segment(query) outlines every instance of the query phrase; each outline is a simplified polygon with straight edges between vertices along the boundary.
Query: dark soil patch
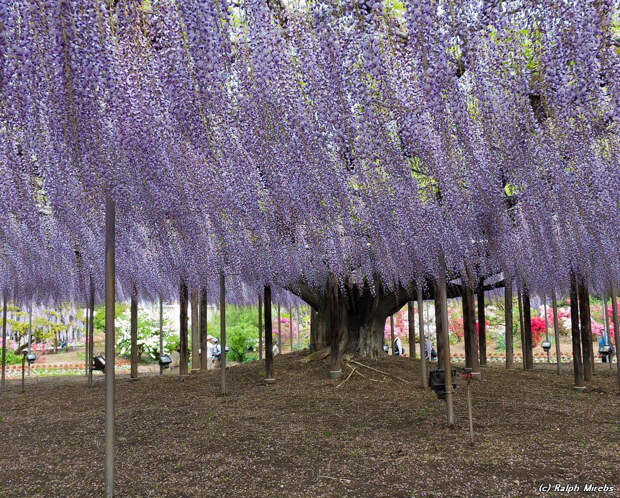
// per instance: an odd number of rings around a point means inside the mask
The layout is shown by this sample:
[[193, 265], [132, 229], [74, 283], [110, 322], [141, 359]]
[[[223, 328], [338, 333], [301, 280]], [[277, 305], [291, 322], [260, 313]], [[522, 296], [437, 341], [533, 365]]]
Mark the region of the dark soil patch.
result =
[[[557, 377], [552, 366], [536, 365], [535, 372], [507, 371], [499, 366], [483, 369], [483, 381], [473, 384], [475, 445], [469, 443], [464, 384], [459, 385], [455, 398], [457, 426], [447, 429], [444, 402], [420, 388], [418, 360], [387, 358], [364, 363], [412, 381], [407, 385], [366, 369], [360, 370], [367, 378], [354, 374], [341, 388], [335, 388], [340, 381], [329, 380], [325, 363], [299, 364], [300, 353], [276, 357], [276, 385], [267, 387], [262, 384], [263, 364], [245, 365], [229, 369], [229, 396], [219, 396], [219, 371], [191, 375], [181, 382], [173, 375], [144, 377], [134, 383], [121, 376], [117, 383], [117, 435], [116, 496], [396, 496], [536, 496], [540, 484], [593, 484], [620, 487], [615, 470], [619, 463], [620, 426], [617, 419], [620, 405], [612, 371], [599, 367], [589, 389], [583, 394], [574, 393], [569, 366]], [[8, 382], [9, 391], [0, 398], [0, 496], [99, 496], [103, 494], [103, 383], [101, 378], [90, 389], [81, 378], [36, 379], [27, 386], [27, 393], [21, 395], [19, 381]]]

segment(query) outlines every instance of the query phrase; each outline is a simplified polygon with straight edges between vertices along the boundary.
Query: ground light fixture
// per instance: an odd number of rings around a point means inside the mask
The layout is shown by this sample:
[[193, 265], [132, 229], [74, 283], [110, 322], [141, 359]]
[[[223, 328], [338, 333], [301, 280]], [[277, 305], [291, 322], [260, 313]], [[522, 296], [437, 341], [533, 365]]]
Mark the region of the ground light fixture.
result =
[[165, 369], [169, 368], [170, 365], [172, 361], [171, 357], [167, 354], [162, 354], [164, 355], [160, 355], [159, 361], [159, 365], [162, 370]]
[[93, 358], [93, 370], [97, 370], [103, 372], [105, 371], [105, 359], [102, 355], [98, 355]]
[[[446, 399], [445, 374], [445, 369], [434, 369], [429, 372], [429, 386], [435, 393], [439, 399]], [[456, 389], [456, 370], [453, 366], [451, 369], [452, 387], [454, 389]]]
[[25, 363], [28, 362], [29, 367], [36, 359], [36, 355], [31, 352], [29, 353], [26, 351], [23, 352], [22, 361], [22, 392], [25, 392]]
[[548, 341], [543, 341], [541, 344], [541, 346], [545, 352], [549, 352], [551, 348], [551, 343]]

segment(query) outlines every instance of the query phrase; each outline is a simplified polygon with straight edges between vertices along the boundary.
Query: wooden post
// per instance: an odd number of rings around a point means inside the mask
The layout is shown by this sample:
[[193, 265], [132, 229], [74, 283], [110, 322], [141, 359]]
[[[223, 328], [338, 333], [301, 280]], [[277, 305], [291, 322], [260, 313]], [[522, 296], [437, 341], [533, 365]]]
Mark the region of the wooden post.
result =
[[523, 316], [524, 334], [525, 341], [524, 350], [524, 369], [533, 369], [534, 364], [533, 359], [533, 350], [531, 322], [531, 314], [529, 290], [524, 283], [522, 295]]
[[182, 376], [187, 375], [188, 371], [188, 299], [189, 299], [187, 286], [184, 280], [182, 278], [180, 285], [180, 352], [179, 375]]
[[518, 288], [518, 304], [520, 327], [520, 335], [522, 355], [523, 369], [526, 369], [526, 362], [525, 343], [524, 330], [523, 309], [522, 296], [522, 292], [521, 288]]
[[258, 304], [258, 333], [259, 337], [258, 352], [258, 357], [259, 361], [263, 359], [263, 343], [262, 310], [262, 298], [259, 293]]
[[392, 314], [390, 316], [390, 323], [391, 341], [391, 345], [390, 347], [391, 351], [393, 357], [395, 353], [394, 348], [395, 335], [394, 332], [394, 318]]
[[437, 363], [439, 369], [443, 364], [443, 356], [444, 350], [442, 342], [443, 335], [442, 326], [441, 313], [442, 315], [442, 303], [440, 297], [440, 293], [439, 284], [436, 280], [434, 283], [435, 298], [434, 300], [435, 308], [434, 312], [435, 316], [436, 340], [437, 352]]
[[115, 423], [114, 419], [115, 403], [115, 205], [109, 193], [106, 193], [105, 216], [105, 494], [107, 498], [112, 498], [114, 494], [114, 467], [115, 445]]
[[[604, 292], [601, 294], [602, 302], [603, 322], [604, 324], [606, 341], [606, 345], [612, 345], [611, 335], [610, 330], [608, 316], [607, 311], [606, 296]], [[613, 368], [613, 359], [610, 354], [607, 359], [611, 370]]]
[[2, 330], [2, 342], [1, 375], [0, 390], [4, 392], [6, 389], [6, 336], [7, 314], [7, 297], [6, 290], [3, 294], [3, 307]]
[[556, 346], [556, 371], [557, 375], [560, 375], [561, 351], [560, 347], [559, 326], [559, 321], [557, 311], [557, 305], [555, 293], [555, 289], [552, 289], [552, 305], [553, 313], [554, 331], [554, 335]]
[[617, 388], [620, 392], [620, 356], [619, 341], [618, 336], [620, 335], [619, 326], [619, 322], [617, 304], [616, 289], [614, 283], [612, 283], [611, 286], [612, 315], [614, 330], [615, 347], [616, 355], [617, 379]]
[[446, 273], [446, 267], [443, 253], [440, 253], [440, 259], [439, 282], [439, 300], [441, 304], [441, 311], [440, 315], [441, 325], [441, 341], [443, 349], [443, 358], [442, 367], [445, 373], [445, 384], [447, 411], [447, 420], [448, 426], [454, 426], [455, 422], [455, 416], [453, 406], [453, 400], [452, 381], [450, 359], [450, 348], [448, 332], [447, 296]]
[[478, 355], [478, 345], [474, 304], [474, 294], [473, 289], [466, 285], [463, 285], [463, 294], [462, 299], [465, 349], [466, 361], [466, 368], [470, 368], [475, 372], [480, 372], [480, 365]]
[[[159, 302], [159, 348], [160, 358], [164, 354], [163, 349], [163, 301], [160, 295]], [[160, 375], [163, 375], [163, 367], [160, 363]]]
[[273, 356], [272, 333], [273, 328], [272, 323], [271, 310], [272, 312], [271, 291], [270, 286], [265, 286], [264, 291], [264, 310], [265, 332], [265, 368], [266, 376], [265, 381], [267, 384], [271, 384], [275, 382], [273, 367]]
[[130, 365], [131, 363], [130, 378], [133, 379], [137, 379], [138, 375], [138, 362], [137, 339], [137, 330], [138, 326], [137, 321], [138, 309], [136, 291], [135, 285], [132, 291], [130, 309], [130, 323], [131, 345], [131, 358]]
[[208, 308], [206, 287], [203, 287], [200, 294], [199, 319], [200, 351], [201, 349], [200, 358], [200, 369], [206, 371], [208, 367], [207, 362], [208, 361], [207, 354], [207, 332]]
[[471, 391], [470, 386], [471, 382], [471, 378], [468, 377], [466, 387], [467, 402], [468, 410], [468, 414], [470, 434], [470, 442], [474, 443], [473, 442], [474, 437], [473, 432], [473, 421], [472, 412]]
[[22, 353], [22, 363], [21, 388], [21, 392], [24, 393], [25, 391], [25, 369], [26, 353]]
[[[32, 336], [32, 302], [30, 302], [29, 305], [29, 318], [28, 339], [28, 354], [31, 354]], [[29, 361], [28, 363], [28, 375], [30, 378], [31, 372], [31, 365]]]
[[584, 377], [584, 381], [591, 381], [594, 369], [593, 354], [593, 350], [591, 326], [591, 320], [589, 300], [588, 285], [584, 276], [577, 284], [581, 333], [581, 338], [582, 354]]
[[90, 288], [89, 293], [89, 306], [90, 308], [88, 333], [89, 337], [88, 350], [88, 382], [89, 386], [92, 386], [92, 375], [93, 365], [92, 365], [94, 354], [94, 310], [95, 290], [93, 278], [91, 274], [89, 280], [89, 284]]
[[297, 304], [296, 309], [296, 314], [297, 334], [297, 348], [301, 350], [301, 337], [300, 318], [300, 314], [299, 307]]
[[[477, 312], [478, 318], [478, 334], [479, 356], [479, 365], [486, 366], [487, 362], [486, 343], [486, 332], [485, 309], [484, 284], [484, 278], [481, 277], [477, 294], [477, 300], [478, 308]], [[476, 373], [480, 369], [474, 370]]]
[[570, 283], [570, 300], [571, 322], [571, 326], [573, 362], [575, 389], [581, 391], [585, 388], [584, 381], [584, 374], [581, 353], [581, 336], [579, 326], [579, 319], [578, 296], [576, 280], [573, 272], [571, 270]]
[[421, 366], [422, 386], [424, 391], [428, 390], [428, 383], [426, 369], [425, 342], [424, 319], [423, 317], [424, 309], [423, 293], [421, 284], [418, 280], [417, 285], [418, 313], [419, 326], [420, 348]]
[[200, 358], [199, 354], [200, 340], [199, 313], [199, 297], [197, 289], [192, 289], [190, 294], [191, 306], [191, 335], [192, 339], [191, 362], [191, 371], [196, 372], [200, 370]]
[[[548, 343], [549, 341], [548, 323], [547, 312], [547, 297], [545, 293], [544, 298], [544, 311], [545, 319], [544, 317], [545, 329], [545, 339]], [[547, 358], [549, 364], [550, 362], [550, 350], [551, 349], [547, 350]]]
[[[85, 363], [85, 375], [88, 381], [89, 371], [89, 329], [90, 315], [89, 317], [90, 310], [88, 302], [88, 298], [86, 298], [85, 315], [86, 313], [85, 322], [84, 320], [85, 326], [85, 342], [84, 340], [85, 345], [84, 349]], [[30, 365], [29, 363], [28, 371], [28, 375], [30, 375]]]
[[512, 280], [509, 274], [505, 271], [504, 273], [505, 277], [504, 297], [505, 329], [505, 352], [506, 356], [505, 365], [508, 370], [514, 367], [513, 336], [513, 318], [512, 314], [513, 310]]
[[293, 315], [292, 306], [289, 306], [289, 318], [290, 338], [290, 352], [293, 352]]
[[277, 311], [278, 331], [278, 348], [279, 354], [283, 354], [282, 345], [281, 323], [281, 307], [279, 303], [277, 306]]
[[223, 395], [227, 394], [226, 377], [226, 308], [225, 285], [225, 276], [223, 270], [220, 273], [219, 284], [220, 282], [220, 333], [221, 355], [220, 363], [221, 383], [221, 394]]
[[416, 359], [415, 336], [415, 320], [414, 301], [408, 301], [407, 306], [408, 325], [409, 343], [409, 357]]

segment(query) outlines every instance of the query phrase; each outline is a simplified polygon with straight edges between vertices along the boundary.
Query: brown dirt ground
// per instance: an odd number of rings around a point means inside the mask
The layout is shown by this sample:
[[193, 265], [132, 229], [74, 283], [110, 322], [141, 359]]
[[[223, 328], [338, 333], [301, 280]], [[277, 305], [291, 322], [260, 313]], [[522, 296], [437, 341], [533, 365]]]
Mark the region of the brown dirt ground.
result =
[[[399, 496], [537, 496], [540, 484], [603, 484], [620, 490], [616, 471], [620, 458], [619, 400], [611, 370], [598, 365], [595, 378], [583, 395], [573, 392], [570, 367], [565, 365], [561, 376], [556, 376], [552, 366], [536, 365], [535, 371], [507, 371], [499, 366], [483, 368], [483, 380], [473, 385], [475, 444], [469, 443], [465, 388], [460, 378], [455, 398], [457, 425], [452, 429], [446, 428], [445, 403], [419, 387], [419, 361], [385, 357], [364, 363], [413, 381], [408, 385], [363, 368], [338, 389], [338, 381], [329, 380], [324, 362], [298, 363], [301, 353], [276, 357], [276, 385], [268, 387], [262, 384], [263, 365], [256, 363], [228, 369], [230, 395], [219, 396], [219, 371], [193, 374], [180, 382], [176, 375], [150, 376], [130, 383], [125, 375], [118, 377], [116, 423], [117, 439], [116, 496]], [[18, 381], [8, 381], [8, 392], [0, 395], [0, 496], [101, 496], [103, 492], [103, 378], [97, 378], [94, 388], [88, 388], [82, 378], [31, 379], [26, 393], [21, 395]]]

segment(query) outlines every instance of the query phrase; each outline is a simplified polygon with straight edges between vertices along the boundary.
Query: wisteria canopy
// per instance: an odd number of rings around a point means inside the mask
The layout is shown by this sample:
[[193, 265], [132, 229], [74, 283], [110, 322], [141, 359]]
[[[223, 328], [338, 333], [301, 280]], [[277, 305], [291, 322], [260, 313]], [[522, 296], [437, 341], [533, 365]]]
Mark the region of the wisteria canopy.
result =
[[226, 273], [233, 301], [255, 300], [264, 283], [283, 289], [325, 286], [330, 277], [342, 282], [356, 279], [390, 288], [437, 276], [444, 257], [450, 276], [481, 276], [508, 272], [535, 292], [566, 289], [571, 270], [587, 278], [594, 290], [619, 282], [620, 187], [619, 149], [620, 67], [616, 4], [612, 0], [452, 1], [345, 0], [292, 2], [245, 0], [233, 4], [225, 0], [0, 0], [0, 287], [16, 299], [84, 301], [89, 276], [103, 289], [104, 198], [109, 193], [116, 203], [117, 291], [127, 297], [135, 286], [142, 299], [170, 298], [178, 294], [179, 280], [215, 289], [218, 272]]

